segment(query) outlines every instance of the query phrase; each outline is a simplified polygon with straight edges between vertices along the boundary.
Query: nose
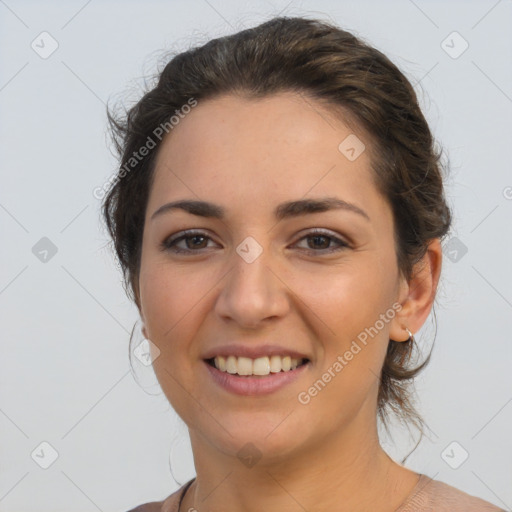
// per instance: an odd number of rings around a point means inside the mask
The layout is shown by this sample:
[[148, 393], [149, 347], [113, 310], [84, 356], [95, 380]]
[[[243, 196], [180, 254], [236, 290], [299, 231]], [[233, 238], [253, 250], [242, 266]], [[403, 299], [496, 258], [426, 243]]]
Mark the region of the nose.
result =
[[215, 305], [216, 314], [225, 320], [231, 320], [237, 323], [240, 328], [255, 329], [262, 326], [272, 320], [285, 315], [289, 309], [289, 290], [279, 273], [277, 265], [273, 265], [265, 250], [259, 257], [251, 262], [246, 261], [237, 252], [233, 253], [231, 268], [228, 271], [222, 281], [222, 287]]

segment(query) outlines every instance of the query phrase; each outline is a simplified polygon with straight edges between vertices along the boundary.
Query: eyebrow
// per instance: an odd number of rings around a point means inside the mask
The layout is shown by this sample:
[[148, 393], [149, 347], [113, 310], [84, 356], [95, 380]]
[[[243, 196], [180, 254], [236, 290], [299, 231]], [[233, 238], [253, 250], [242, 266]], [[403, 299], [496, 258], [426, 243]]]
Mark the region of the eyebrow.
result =
[[[326, 198], [296, 200], [283, 203], [277, 206], [274, 211], [274, 217], [278, 220], [297, 217], [309, 214], [324, 212], [331, 210], [343, 210], [355, 213], [370, 221], [368, 214], [358, 206], [335, 197], [324, 197]], [[202, 217], [221, 219], [225, 218], [226, 210], [220, 206], [209, 202], [197, 200], [180, 200], [167, 203], [158, 208], [152, 215], [151, 220], [163, 214], [179, 209], [194, 215]]]

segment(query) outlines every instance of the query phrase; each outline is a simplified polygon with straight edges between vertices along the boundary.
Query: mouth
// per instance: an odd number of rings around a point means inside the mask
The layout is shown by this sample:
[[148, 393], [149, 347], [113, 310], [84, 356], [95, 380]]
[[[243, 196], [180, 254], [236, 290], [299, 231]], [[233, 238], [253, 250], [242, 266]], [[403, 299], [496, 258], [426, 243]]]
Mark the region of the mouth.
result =
[[204, 360], [208, 365], [222, 372], [241, 377], [264, 377], [275, 374], [295, 372], [294, 371], [310, 362], [308, 358], [295, 358], [288, 356], [273, 355], [271, 356], [265, 356], [254, 359], [248, 357], [224, 356], [217, 356]]
[[204, 359], [205, 366], [213, 383], [228, 392], [236, 395], [247, 396], [268, 396], [292, 385], [300, 380], [311, 369], [312, 361], [307, 358], [290, 357], [292, 355], [279, 355], [275, 354], [254, 358], [243, 356], [228, 355], [229, 353], [222, 356], [218, 355]]

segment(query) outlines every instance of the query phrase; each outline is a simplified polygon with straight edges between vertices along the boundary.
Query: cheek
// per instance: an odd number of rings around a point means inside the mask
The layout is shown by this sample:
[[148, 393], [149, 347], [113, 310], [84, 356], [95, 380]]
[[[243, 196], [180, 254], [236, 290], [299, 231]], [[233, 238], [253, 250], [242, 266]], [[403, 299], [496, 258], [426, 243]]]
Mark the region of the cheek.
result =
[[196, 308], [200, 306], [200, 299], [197, 295], [198, 290], [202, 290], [199, 284], [185, 278], [180, 274], [178, 269], [158, 264], [151, 266], [148, 263], [141, 273], [140, 283], [141, 293], [141, 305], [148, 336], [159, 352], [158, 357], [153, 362], [153, 367], [162, 389], [173, 405], [176, 401], [180, 402], [180, 383], [189, 389], [190, 384], [187, 380], [193, 373], [192, 362], [197, 360], [196, 347], [190, 342], [194, 337], [197, 327]]
[[324, 335], [322, 342], [324, 352], [318, 361], [310, 387], [302, 390], [311, 397], [318, 396], [311, 401], [312, 412], [318, 417], [329, 417], [333, 423], [351, 421], [363, 407], [365, 414], [371, 414], [375, 407], [380, 379], [379, 378], [388, 345], [388, 324], [384, 324], [382, 329], [375, 331], [375, 326], [380, 314], [387, 312], [384, 297], [379, 294], [380, 288], [363, 283], [350, 287], [343, 292], [331, 293], [324, 295], [325, 318], [334, 334]]
[[197, 274], [188, 276], [184, 275], [177, 266], [172, 267], [167, 264], [156, 263], [152, 265], [149, 260], [141, 269], [140, 283], [142, 311], [150, 339], [156, 342], [166, 342], [174, 337], [176, 331], [181, 329], [181, 324], [193, 307], [200, 299], [200, 292], [204, 289], [199, 280]]
[[[309, 284], [314, 285], [309, 292], [304, 288], [305, 296], [328, 326], [335, 337], [341, 339], [357, 336], [360, 332], [374, 324], [381, 313], [385, 313], [392, 306], [393, 291], [395, 287], [389, 267], [384, 273], [376, 261], [362, 261], [347, 267], [341, 268], [327, 276], [321, 285], [317, 279]], [[313, 288], [315, 292], [311, 292]]]
[[343, 370], [335, 373], [346, 375], [337, 384], [360, 390], [372, 386], [380, 373], [388, 345], [390, 324], [395, 312], [392, 307], [395, 287], [394, 275], [390, 268], [375, 261], [366, 260], [357, 263], [332, 275], [328, 283], [326, 281], [322, 294], [318, 293], [315, 297], [315, 310], [328, 329], [322, 329], [323, 348], [325, 352], [321, 362], [321, 370], [326, 371], [334, 365], [340, 355], [343, 359], [342, 364]]
[[201, 297], [199, 292], [204, 291], [204, 287], [198, 282], [193, 281], [198, 278], [191, 275], [188, 279], [178, 268], [157, 263], [151, 267], [146, 260], [146, 266], [141, 268], [140, 286], [141, 292], [141, 305], [148, 336], [158, 350], [158, 356], [153, 361], [153, 368], [163, 393], [176, 411], [185, 421], [195, 415], [200, 414], [200, 409], [194, 412], [189, 393], [194, 389], [194, 363], [200, 363], [192, 342], [198, 325], [197, 312], [201, 305]]

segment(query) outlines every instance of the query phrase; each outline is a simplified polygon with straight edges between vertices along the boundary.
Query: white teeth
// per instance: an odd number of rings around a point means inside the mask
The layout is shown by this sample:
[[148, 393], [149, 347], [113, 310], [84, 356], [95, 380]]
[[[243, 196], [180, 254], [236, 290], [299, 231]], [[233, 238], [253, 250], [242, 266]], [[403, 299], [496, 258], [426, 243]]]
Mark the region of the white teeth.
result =
[[239, 376], [240, 375], [252, 375], [253, 371], [253, 363], [252, 359], [245, 357], [239, 357], [237, 361], [237, 367]]
[[277, 355], [274, 355], [270, 357], [270, 371], [273, 373], [277, 373], [281, 371], [281, 357]]
[[216, 359], [216, 364], [219, 370], [220, 369], [222, 371], [226, 371], [226, 358], [225, 358], [222, 356], [218, 356]]
[[292, 358], [289, 356], [282, 357], [278, 355], [269, 356], [271, 357], [266, 356], [254, 359], [243, 357], [227, 356], [229, 357], [218, 356], [214, 358], [214, 366], [221, 371], [244, 376], [255, 375], [264, 376], [273, 373], [278, 373], [282, 371], [288, 371], [296, 369], [301, 363], [303, 359]]
[[[231, 374], [233, 374], [237, 373], [237, 360], [234, 356], [230, 356], [227, 358], [226, 365], [226, 371]], [[219, 368], [218, 364], [217, 363], [217, 358], [215, 358], [215, 363], [217, 368]]]
[[253, 374], [256, 375], [268, 375], [270, 372], [270, 362], [269, 357], [265, 356], [266, 357], [261, 357], [254, 360], [253, 363]]

